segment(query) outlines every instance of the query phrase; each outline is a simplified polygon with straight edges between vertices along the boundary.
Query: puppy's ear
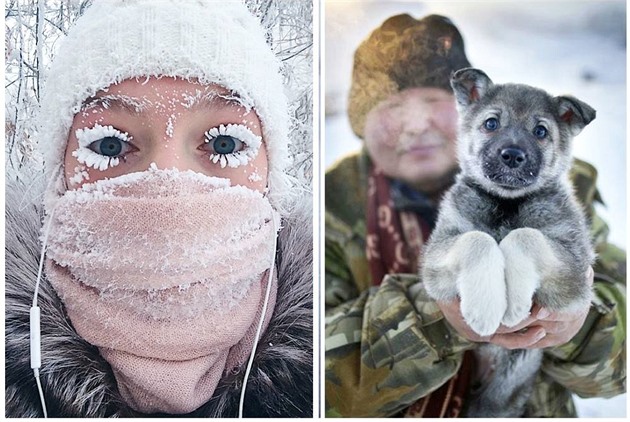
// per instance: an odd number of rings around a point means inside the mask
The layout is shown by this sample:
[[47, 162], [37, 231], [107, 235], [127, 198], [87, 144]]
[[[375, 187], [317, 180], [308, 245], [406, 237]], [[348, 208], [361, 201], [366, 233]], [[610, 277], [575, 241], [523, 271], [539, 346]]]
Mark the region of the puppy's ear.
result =
[[554, 98], [557, 104], [558, 115], [561, 122], [567, 124], [573, 136], [575, 136], [580, 133], [583, 128], [596, 118], [596, 111], [587, 104], [571, 96], [559, 96]]
[[489, 77], [481, 70], [473, 68], [464, 68], [452, 73], [450, 82], [457, 100], [460, 105], [465, 106], [475, 102], [485, 95], [487, 91], [493, 84]]

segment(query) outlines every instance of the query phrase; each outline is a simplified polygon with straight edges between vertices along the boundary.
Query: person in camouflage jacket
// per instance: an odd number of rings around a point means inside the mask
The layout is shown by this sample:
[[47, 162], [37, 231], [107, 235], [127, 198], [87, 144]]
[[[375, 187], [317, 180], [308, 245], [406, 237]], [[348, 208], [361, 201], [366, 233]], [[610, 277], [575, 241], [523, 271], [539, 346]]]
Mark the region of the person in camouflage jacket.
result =
[[[464, 366], [472, 365], [464, 356], [478, 344], [466, 339], [448, 322], [437, 303], [429, 298], [416, 271], [389, 273], [381, 280], [374, 280], [369, 259], [368, 206], [370, 189], [374, 189], [371, 179], [372, 156], [365, 147], [361, 151], [340, 160], [327, 171], [325, 179], [325, 300], [326, 304], [325, 377], [326, 416], [376, 417], [414, 415], [410, 410], [423, 398], [433, 393], [458, 375]], [[594, 211], [594, 204], [602, 201], [596, 188], [597, 170], [587, 163], [575, 159], [571, 175], [576, 192], [588, 215], [598, 258], [594, 268], [594, 299], [581, 328], [567, 343], [545, 348], [544, 360], [524, 417], [575, 417], [576, 411], [571, 396], [573, 392], [582, 397], [609, 397], [625, 392], [625, 252], [607, 242], [608, 227]], [[453, 24], [445, 18], [433, 16], [417, 21], [406, 14], [389, 19], [357, 49], [349, 107], [349, 114], [354, 132], [362, 139], [367, 115], [375, 105], [404, 88], [416, 86], [432, 86], [448, 90], [449, 68], [467, 67], [461, 38]], [[431, 45], [430, 39], [444, 39], [445, 29], [449, 35], [449, 46], [453, 51], [445, 61], [427, 60], [427, 45]], [[405, 208], [405, 196], [391, 194], [395, 209]], [[414, 76], [404, 75], [400, 68], [414, 67]], [[425, 201], [421, 219], [431, 220]], [[458, 416], [447, 412], [445, 407], [438, 416]], [[405, 46], [422, 54], [405, 53]], [[397, 181], [389, 180], [394, 192]]]

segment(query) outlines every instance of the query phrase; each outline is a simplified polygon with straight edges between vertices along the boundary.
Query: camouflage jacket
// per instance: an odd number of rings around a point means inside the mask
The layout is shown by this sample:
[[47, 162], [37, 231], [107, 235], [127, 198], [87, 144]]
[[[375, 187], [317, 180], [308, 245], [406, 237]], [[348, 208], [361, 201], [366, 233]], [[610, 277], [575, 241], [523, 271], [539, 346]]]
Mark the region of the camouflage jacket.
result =
[[[387, 275], [379, 286], [372, 286], [365, 251], [366, 221], [365, 217], [368, 159], [364, 151], [339, 161], [326, 173], [325, 253], [326, 349], [325, 368], [326, 416], [379, 417], [394, 416], [422, 397], [440, 387], [458, 371], [464, 351], [474, 348], [475, 344], [464, 339], [446, 322], [436, 304], [426, 294], [416, 274]], [[569, 417], [577, 415], [570, 393], [585, 397], [609, 397], [625, 392], [625, 252], [606, 242], [609, 227], [595, 214], [593, 204], [601, 201], [595, 186], [596, 170], [587, 163], [575, 160], [571, 175], [578, 195], [591, 219], [598, 258], [596, 265], [594, 287], [596, 295], [585, 323], [576, 336], [565, 345], [546, 349], [542, 368], [538, 375], [534, 392], [528, 403], [526, 417]]]

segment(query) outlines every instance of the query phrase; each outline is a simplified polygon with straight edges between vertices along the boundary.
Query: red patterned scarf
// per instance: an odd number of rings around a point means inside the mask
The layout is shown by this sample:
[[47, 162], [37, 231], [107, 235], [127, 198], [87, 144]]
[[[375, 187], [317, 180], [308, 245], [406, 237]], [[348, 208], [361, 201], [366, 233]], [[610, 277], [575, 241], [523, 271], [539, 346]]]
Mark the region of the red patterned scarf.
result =
[[[418, 273], [418, 265], [423, 244], [429, 238], [431, 227], [415, 212], [396, 210], [390, 192], [390, 181], [381, 171], [372, 165], [368, 176], [368, 195], [366, 252], [373, 284], [379, 286], [385, 274], [398, 273]], [[404, 411], [404, 417], [456, 417], [460, 415], [472, 372], [473, 358], [470, 353], [466, 352], [460, 369], [454, 377], [435, 391], [423, 397]]]
[[368, 180], [367, 234], [366, 241], [366, 252], [373, 284], [378, 286], [386, 274], [399, 273], [417, 273], [420, 253], [423, 244], [429, 236], [429, 226], [415, 214], [405, 211], [397, 211], [390, 196], [389, 181], [378, 168], [371, 166], [370, 174]]

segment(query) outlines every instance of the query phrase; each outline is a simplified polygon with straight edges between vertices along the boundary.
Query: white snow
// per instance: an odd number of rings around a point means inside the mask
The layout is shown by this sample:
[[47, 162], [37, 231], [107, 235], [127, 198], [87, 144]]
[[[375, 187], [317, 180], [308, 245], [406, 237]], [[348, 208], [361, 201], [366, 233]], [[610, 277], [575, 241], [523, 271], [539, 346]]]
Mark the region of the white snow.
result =
[[170, 138], [172, 138], [173, 134], [174, 126], [173, 128], [175, 117], [173, 114], [171, 114], [168, 120], [166, 130], [166, 135]]
[[[136, 184], [141, 181], [150, 186], [155, 186], [157, 190], [161, 186], [166, 186], [174, 182], [178, 182], [181, 186], [189, 185], [190, 189], [194, 189], [195, 186], [202, 186], [210, 190], [230, 188], [231, 184], [230, 179], [210, 176], [190, 170], [181, 171], [177, 169], [158, 169], [156, 163], [151, 163], [150, 168], [144, 171], [129, 173], [120, 176], [100, 180], [82, 185], [80, 189], [68, 191], [64, 194], [72, 199], [87, 201], [91, 199], [90, 195], [96, 193], [101, 197], [109, 197], [114, 192], [121, 187], [126, 187], [132, 184]], [[255, 197], [262, 196], [259, 192], [240, 186], [232, 186], [232, 191]], [[166, 189], [160, 194], [166, 198], [178, 192], [170, 192]]]
[[72, 156], [76, 157], [78, 162], [87, 166], [98, 170], [103, 171], [109, 168], [117, 166], [120, 163], [119, 158], [115, 157], [114, 158], [101, 155], [97, 153], [86, 147], [80, 147], [72, 152]]
[[136, 114], [141, 112], [151, 105], [151, 101], [145, 98], [141, 98], [120, 94], [108, 94], [106, 95], [101, 95], [94, 97], [89, 101], [84, 103], [82, 107], [83, 112], [84, 112], [99, 106], [106, 110], [110, 108], [112, 102], [117, 102], [135, 110]]
[[102, 126], [96, 123], [93, 127], [78, 129], [75, 132], [80, 147], [86, 147], [95, 141], [107, 137], [115, 137], [127, 142], [131, 140], [131, 137], [126, 132], [122, 132], [110, 125], [106, 126]]
[[[551, 1], [417, 2], [390, 1], [384, 2], [325, 2], [325, 109], [325, 167], [329, 166], [340, 157], [361, 147], [361, 142], [352, 132], [346, 114], [347, 97], [351, 79], [353, 54], [359, 43], [387, 18], [399, 13], [408, 13], [417, 18], [434, 12], [451, 18], [463, 34], [467, 55], [472, 65], [485, 71], [496, 83], [517, 82], [540, 87], [555, 95], [571, 94], [597, 109], [597, 117], [574, 141], [574, 155], [593, 164], [599, 171], [598, 187], [607, 206], [596, 209], [612, 229], [608, 240], [622, 247], [626, 247], [626, 62], [625, 1]], [[581, 417], [624, 417], [626, 413], [626, 394], [611, 399], [575, 399]]]
[[248, 177], [248, 180], [252, 182], [258, 182], [264, 179], [256, 172], [252, 172]]
[[76, 185], [80, 184], [83, 180], [89, 180], [89, 173], [87, 172], [87, 168], [84, 166], [76, 166], [74, 169], [74, 174], [69, 180], [70, 184], [72, 185]]
[[214, 93], [210, 93], [206, 94], [197, 88], [194, 95], [190, 95], [185, 92], [181, 94], [183, 99], [180, 103], [184, 108], [189, 109], [196, 105], [200, 99], [205, 97], [210, 96], [210, 98], [214, 97]]
[[217, 94], [218, 97], [223, 99], [229, 102], [233, 102], [240, 105], [244, 108], [246, 113], [249, 113], [254, 107], [253, 103], [250, 99], [241, 97], [236, 93], [234, 92], [230, 94]]

